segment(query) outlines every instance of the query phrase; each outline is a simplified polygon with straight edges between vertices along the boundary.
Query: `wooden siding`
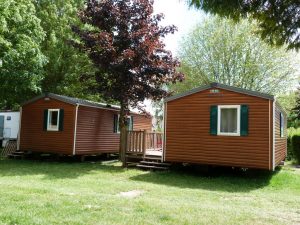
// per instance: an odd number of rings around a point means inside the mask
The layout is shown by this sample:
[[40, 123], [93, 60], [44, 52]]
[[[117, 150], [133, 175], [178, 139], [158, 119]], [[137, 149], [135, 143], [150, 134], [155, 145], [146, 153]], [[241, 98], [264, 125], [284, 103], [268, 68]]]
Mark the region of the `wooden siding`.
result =
[[286, 127], [287, 123], [285, 113], [283, 113], [284, 117], [284, 137], [280, 137], [280, 113], [282, 112], [278, 104], [276, 104], [275, 111], [275, 163], [276, 167], [280, 162], [285, 159], [287, 150], [287, 132]]
[[[20, 150], [29, 150], [35, 152], [44, 152], [51, 153], [68, 154], [68, 155], [72, 154], [73, 148], [74, 121], [75, 115], [75, 107], [76, 106], [52, 99], [46, 102], [43, 98], [38, 100], [30, 103], [22, 107], [21, 129], [20, 138]], [[43, 131], [44, 109], [64, 109], [64, 127], [63, 131]]]
[[144, 130], [151, 131], [152, 129], [152, 120], [151, 116], [138, 115], [136, 114], [134, 115], [133, 116], [133, 130]]
[[[206, 90], [168, 102], [167, 103], [165, 138], [165, 161], [174, 162], [180, 162], [231, 166], [268, 169], [272, 168], [271, 156], [272, 146], [272, 101], [270, 100], [238, 93], [217, 88], [212, 89], [219, 89], [219, 93], [210, 93], [210, 89]], [[210, 135], [210, 105], [240, 105], [245, 104], [249, 106], [249, 129], [248, 136], [222, 136]]]
[[[119, 113], [117, 111], [94, 108], [82, 106], [79, 106], [78, 111], [77, 129], [76, 142], [76, 155], [98, 154], [103, 153], [119, 153], [119, 140], [120, 136], [119, 133], [114, 133], [114, 115]], [[151, 118], [149, 119], [141, 115], [134, 115], [133, 122], [134, 129], [151, 129]]]

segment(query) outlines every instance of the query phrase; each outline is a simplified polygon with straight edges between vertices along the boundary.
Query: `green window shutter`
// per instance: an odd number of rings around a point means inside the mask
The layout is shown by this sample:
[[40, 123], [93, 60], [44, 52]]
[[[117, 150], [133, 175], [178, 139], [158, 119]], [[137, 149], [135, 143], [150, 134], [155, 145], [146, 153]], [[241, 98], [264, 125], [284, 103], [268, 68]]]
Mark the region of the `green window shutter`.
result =
[[216, 105], [212, 105], [214, 106], [211, 106], [210, 111], [210, 134], [213, 135], [217, 135], [218, 118], [218, 107]]
[[59, 131], [63, 131], [64, 125], [64, 109], [60, 109], [59, 114]]
[[46, 131], [47, 131], [48, 117], [48, 109], [45, 109], [44, 111], [43, 126], [43, 130]]
[[249, 115], [248, 111], [249, 111], [248, 105], [241, 105], [241, 110], [240, 114], [241, 112], [240, 119], [240, 135], [243, 136], [247, 136], [248, 134], [248, 113]]
[[118, 129], [118, 115], [114, 114], [114, 119], [113, 128], [113, 132], [116, 133], [117, 133]]

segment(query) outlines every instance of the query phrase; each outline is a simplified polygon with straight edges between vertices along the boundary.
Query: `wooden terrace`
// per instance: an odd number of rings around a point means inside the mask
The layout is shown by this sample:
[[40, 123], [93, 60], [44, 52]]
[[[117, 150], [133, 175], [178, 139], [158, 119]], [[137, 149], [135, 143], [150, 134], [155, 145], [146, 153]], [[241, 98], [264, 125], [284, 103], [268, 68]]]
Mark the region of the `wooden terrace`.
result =
[[135, 131], [127, 131], [126, 154], [125, 153], [126, 166], [139, 163], [139, 164], [136, 166], [146, 168], [161, 169], [165, 166], [168, 164], [163, 163], [163, 148], [162, 150], [163, 142], [163, 133], [159, 132]]

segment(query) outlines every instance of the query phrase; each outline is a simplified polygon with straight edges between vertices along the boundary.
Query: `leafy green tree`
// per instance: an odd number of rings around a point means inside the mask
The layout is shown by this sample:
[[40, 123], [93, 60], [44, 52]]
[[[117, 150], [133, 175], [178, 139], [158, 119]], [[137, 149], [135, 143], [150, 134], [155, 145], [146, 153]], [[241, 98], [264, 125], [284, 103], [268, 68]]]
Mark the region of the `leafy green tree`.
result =
[[221, 16], [229, 16], [237, 21], [242, 17], [249, 17], [258, 20], [259, 24], [259, 31], [263, 39], [267, 40], [270, 43], [279, 45], [288, 44], [289, 48], [300, 49], [300, 34], [299, 30], [300, 26], [300, 18], [299, 14], [300, 8], [300, 4], [299, 0], [225, 0], [186, 0], [191, 5], [213, 14], [217, 14]]
[[300, 122], [294, 109], [295, 109], [297, 101], [297, 91], [293, 91], [286, 93], [282, 94], [277, 97], [277, 100], [286, 112], [287, 114], [287, 128], [292, 127], [296, 128], [299, 127]]
[[217, 82], [225, 84], [272, 94], [285, 92], [295, 81], [296, 73], [293, 58], [295, 54], [288, 52], [283, 48], [271, 47], [260, 39], [255, 32], [257, 27], [257, 23], [246, 20], [241, 20], [240, 23], [236, 23], [229, 19], [225, 19], [218, 17], [212, 17], [195, 27], [193, 31], [183, 39], [179, 49], [179, 55], [182, 65], [181, 70], [186, 76], [185, 82], [170, 86], [176, 92], [181, 92], [205, 84], [212, 82]]
[[34, 3], [36, 8], [37, 16], [41, 21], [41, 25], [46, 34], [45, 40], [41, 43], [41, 50], [46, 55], [48, 62], [44, 67], [42, 84], [42, 90], [56, 93], [85, 98], [98, 99], [94, 94], [93, 89], [89, 88], [96, 83], [92, 64], [87, 55], [79, 51], [70, 44], [70, 40], [74, 39], [75, 36], [71, 29], [71, 25], [75, 25], [80, 26], [81, 23], [77, 15], [78, 10], [83, 7], [83, 0], [36, 0]]
[[42, 79], [42, 75], [43, 66], [47, 63], [46, 58], [42, 53], [40, 45], [44, 39], [45, 34], [40, 24], [40, 20], [36, 16], [35, 8], [31, 0], [7, 0], [3, 1], [0, 1], [0, 58], [2, 62], [2, 66], [0, 68], [0, 108], [5, 109], [11, 109], [17, 107], [19, 103], [29, 98], [40, 91], [40, 83]]
[[163, 100], [159, 100], [161, 101], [156, 101], [151, 103], [154, 112], [155, 124], [156, 125], [155, 130], [161, 132], [163, 131], [163, 126], [164, 128], [163, 121], [164, 115], [163, 104], [164, 104]]

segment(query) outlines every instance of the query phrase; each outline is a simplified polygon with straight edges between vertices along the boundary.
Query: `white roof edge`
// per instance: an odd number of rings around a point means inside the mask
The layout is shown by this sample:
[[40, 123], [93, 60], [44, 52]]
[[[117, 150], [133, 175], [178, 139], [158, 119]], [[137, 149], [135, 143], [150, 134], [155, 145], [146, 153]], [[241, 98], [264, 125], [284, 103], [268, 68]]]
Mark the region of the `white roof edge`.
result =
[[213, 83], [205, 85], [204, 85], [190, 90], [186, 92], [171, 96], [165, 99], [164, 102], [168, 102], [171, 101], [187, 96], [197, 93], [201, 91], [206, 90], [210, 88], [220, 88], [222, 89], [231, 91], [248, 95], [262, 98], [267, 99], [274, 100], [274, 96], [272, 95], [267, 94], [259, 92], [236, 87], [226, 85], [217, 83]]

